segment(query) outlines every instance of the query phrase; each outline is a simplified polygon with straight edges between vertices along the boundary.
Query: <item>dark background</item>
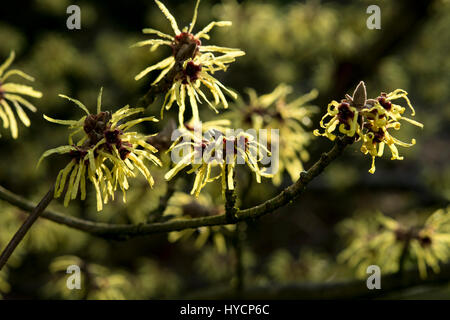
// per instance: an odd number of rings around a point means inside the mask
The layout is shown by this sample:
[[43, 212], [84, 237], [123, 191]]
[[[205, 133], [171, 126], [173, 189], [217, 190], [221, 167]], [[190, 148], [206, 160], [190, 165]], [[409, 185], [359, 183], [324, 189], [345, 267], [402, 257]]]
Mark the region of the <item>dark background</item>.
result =
[[[350, 92], [360, 80], [364, 80], [370, 97], [399, 88], [407, 90], [417, 113], [416, 120], [424, 124], [423, 130], [405, 124], [398, 136], [406, 141], [415, 136], [418, 145], [409, 149], [400, 148], [405, 161], [390, 161], [388, 155], [378, 161], [375, 175], [369, 175], [370, 158], [361, 154], [356, 146], [351, 148], [308, 187], [307, 192], [294, 204], [247, 225], [243, 259], [246, 285], [282, 283], [297, 281], [327, 281], [354, 278], [353, 270], [336, 262], [336, 256], [346, 245], [335, 226], [344, 219], [377, 211], [401, 219], [428, 214], [446, 205], [450, 196], [449, 136], [450, 32], [450, 6], [448, 1], [223, 1], [203, 1], [200, 5], [197, 30], [213, 20], [232, 20], [232, 28], [215, 28], [208, 43], [243, 49], [247, 54], [231, 65], [230, 70], [217, 76], [223, 83], [242, 94], [247, 87], [255, 88], [259, 94], [271, 92], [278, 83], [285, 82], [295, 87], [293, 98], [317, 87], [320, 96], [312, 102], [324, 111], [328, 102]], [[80, 118], [80, 110], [56, 95], [60, 93], [79, 99], [93, 110], [100, 85], [104, 87], [103, 106], [115, 110], [127, 104], [135, 105], [148, 88], [151, 76], [136, 82], [133, 77], [148, 65], [159, 60], [169, 52], [166, 47], [149, 54], [148, 48], [129, 48], [133, 43], [147, 38], [139, 32], [146, 26], [171, 33], [170, 25], [152, 1], [110, 1], [20, 0], [3, 3], [0, 12], [0, 60], [4, 61], [12, 49], [17, 52], [15, 66], [36, 77], [34, 88], [44, 93], [43, 99], [33, 100], [39, 111], [30, 115], [31, 128], [19, 127], [19, 140], [12, 140], [8, 131], [3, 130], [0, 142], [0, 185], [37, 202], [46, 192], [67, 159], [63, 157], [51, 157], [36, 171], [35, 164], [45, 150], [67, 143], [66, 127], [45, 122], [42, 113], [61, 119]], [[100, 298], [136, 299], [185, 297], [202, 289], [234, 286], [236, 260], [231, 241], [227, 240], [227, 253], [219, 253], [210, 240], [201, 248], [195, 248], [194, 238], [174, 243], [167, 241], [167, 234], [133, 239], [123, 242], [100, 239], [40, 219], [13, 257], [9, 268], [0, 274], [0, 291], [5, 299], [30, 298]], [[157, 179], [155, 189], [151, 191], [142, 179], [133, 181], [127, 206], [118, 201], [109, 205], [100, 213], [96, 213], [93, 194], [85, 202], [73, 201], [67, 210], [60, 200], [56, 200], [51, 207], [67, 214], [110, 223], [137, 223], [146, 221], [148, 212], [157, 205], [159, 195], [164, 191], [163, 170], [152, 169]], [[67, 261], [75, 261], [78, 256], [92, 275], [87, 291], [71, 292], [65, 288], [65, 274], [55, 272], [59, 256], [70, 256]], [[4, 202], [0, 202], [0, 247], [4, 246], [25, 216], [20, 210]], [[260, 185], [254, 184], [241, 206], [247, 207], [264, 201], [292, 182], [286, 177], [284, 182], [278, 189], [267, 180]], [[164, 1], [176, 18], [180, 28], [190, 22], [195, 1]], [[81, 30], [66, 29], [66, 7], [77, 3], [81, 8]], [[366, 8], [372, 4], [380, 5], [382, 18], [382, 30], [368, 30]], [[332, 145], [328, 140], [316, 138], [309, 148], [311, 159], [306, 168]], [[174, 107], [157, 126], [141, 127], [149, 133], [155, 132], [177, 113]], [[220, 192], [211, 187], [210, 203], [221, 204]], [[158, 116], [161, 100], [157, 100], [145, 113]], [[187, 182], [180, 187], [188, 192], [192, 183]], [[215, 116], [209, 109], [201, 113], [208, 117]], [[321, 115], [317, 114], [313, 124], [316, 128]], [[422, 297], [433, 297], [426, 290]]]

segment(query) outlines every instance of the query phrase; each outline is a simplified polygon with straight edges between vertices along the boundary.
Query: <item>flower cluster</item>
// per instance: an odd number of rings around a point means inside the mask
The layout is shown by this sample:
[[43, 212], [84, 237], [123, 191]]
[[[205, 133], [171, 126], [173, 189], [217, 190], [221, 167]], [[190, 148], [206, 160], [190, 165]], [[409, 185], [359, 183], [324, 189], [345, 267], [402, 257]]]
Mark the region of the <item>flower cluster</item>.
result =
[[[415, 112], [412, 106], [405, 90], [398, 89], [388, 94], [382, 93], [375, 99], [367, 99], [366, 89], [362, 80], [355, 90], [353, 96], [346, 95], [346, 99], [341, 100], [341, 102], [333, 101], [328, 105], [327, 112], [321, 120], [319, 125], [326, 130], [321, 134], [318, 129], [313, 132], [317, 136], [324, 136], [332, 140], [336, 139], [335, 131], [337, 130], [342, 134], [362, 141], [361, 152], [368, 154], [372, 157], [372, 163], [369, 173], [375, 173], [375, 157], [382, 157], [385, 145], [389, 147], [392, 155], [391, 160], [403, 160], [398, 151], [397, 146], [410, 147], [415, 144], [415, 139], [412, 139], [411, 143], [406, 143], [399, 140], [391, 135], [392, 130], [399, 130], [401, 126], [400, 119], [422, 128], [422, 124], [409, 118], [403, 116], [405, 108], [392, 102], [400, 98], [404, 99], [411, 110], [411, 115], [414, 116]], [[325, 121], [327, 117], [331, 117], [326, 124]]]
[[[145, 121], [158, 121], [153, 117], [145, 117], [127, 121], [123, 120], [144, 110], [143, 109], [126, 106], [113, 113], [101, 111], [101, 105], [102, 89], [98, 97], [96, 114], [91, 114], [85, 105], [79, 101], [63, 95], [59, 95], [73, 102], [87, 114], [78, 120], [57, 120], [44, 115], [45, 120], [59, 124], [68, 125], [71, 132], [68, 145], [48, 150], [42, 156], [38, 164], [45, 158], [53, 154], [68, 154], [72, 159], [59, 173], [55, 185], [55, 198], [60, 197], [65, 192], [64, 206], [67, 206], [70, 200], [76, 198], [79, 190], [83, 201], [86, 196], [86, 177], [92, 182], [96, 190], [97, 204], [97, 211], [102, 210], [103, 203], [108, 203], [109, 198], [114, 199], [114, 193], [119, 185], [123, 193], [123, 202], [127, 201], [125, 192], [129, 187], [128, 178], [136, 176], [136, 169], [145, 177], [152, 188], [154, 181], [145, 163], [146, 159], [157, 165], [162, 164], [154, 154], [158, 150], [147, 142], [148, 136], [129, 130], [136, 125]], [[73, 137], [79, 134], [83, 134], [81, 138], [75, 143]]]
[[448, 208], [438, 210], [428, 217], [423, 226], [408, 226], [379, 213], [366, 219], [353, 219], [345, 220], [340, 226], [341, 232], [351, 231], [351, 240], [349, 245], [338, 257], [339, 262], [345, 262], [356, 269], [356, 274], [361, 277], [365, 277], [367, 266], [376, 264], [386, 272], [398, 272], [403, 259], [415, 260], [418, 266], [421, 277], [426, 277], [428, 266], [435, 272], [439, 272], [439, 262], [447, 263], [450, 259], [450, 212]]
[[18, 136], [18, 125], [12, 109], [10, 103], [13, 105], [19, 118], [26, 127], [30, 126], [30, 120], [22, 107], [23, 106], [34, 113], [36, 110], [35, 106], [20, 95], [24, 95], [36, 98], [42, 98], [42, 93], [33, 89], [32, 87], [25, 85], [5, 81], [10, 77], [16, 75], [30, 81], [34, 81], [34, 78], [19, 70], [13, 69], [6, 71], [14, 61], [15, 55], [14, 51], [12, 51], [7, 59], [0, 67], [0, 118], [2, 121], [4, 129], [10, 128], [11, 134], [15, 140]]
[[338, 255], [337, 259], [339, 263], [345, 263], [355, 270], [356, 276], [361, 278], [366, 276], [367, 266], [375, 264], [381, 267], [384, 272], [389, 273], [397, 272], [399, 268], [399, 263], [403, 248], [403, 243], [396, 241], [396, 236], [395, 231], [399, 226], [398, 222], [381, 214], [364, 217], [354, 218], [345, 220], [338, 226], [338, 230], [342, 237], [348, 240], [348, 246]]
[[236, 111], [236, 116], [245, 128], [264, 129], [279, 129], [278, 139], [277, 143], [272, 143], [272, 136], [268, 134], [267, 146], [271, 146], [270, 150], [273, 151], [272, 147], [283, 151], [279, 153], [279, 158], [278, 169], [273, 178], [273, 183], [278, 186], [282, 181], [283, 172], [287, 171], [293, 182], [299, 178], [300, 172], [304, 170], [303, 162], [309, 160], [309, 154], [306, 149], [312, 138], [312, 134], [306, 131], [305, 127], [310, 126], [312, 123], [310, 116], [318, 109], [314, 106], [306, 104], [318, 96], [317, 90], [313, 90], [309, 93], [299, 97], [291, 102], [286, 101], [287, 97], [292, 91], [292, 87], [284, 84], [279, 84], [271, 93], [262, 95], [258, 97], [254, 89], [248, 89], [249, 102]]
[[[177, 70], [173, 76], [172, 84], [165, 97], [161, 112], [161, 118], [164, 110], [168, 110], [176, 100], [179, 107], [179, 121], [181, 126], [184, 122], [185, 100], [188, 96], [194, 120], [199, 121], [198, 103], [203, 99], [211, 108], [217, 112], [215, 105], [222, 103], [225, 109], [228, 105], [223, 91], [235, 99], [237, 95], [212, 76], [217, 71], [221, 70], [226, 71], [229, 63], [234, 62], [236, 57], [243, 56], [244, 52], [238, 49], [228, 48], [211, 45], [203, 45], [201, 39], [209, 39], [209, 31], [215, 26], [223, 27], [232, 25], [230, 21], [213, 21], [196, 34], [192, 33], [197, 17], [198, 8], [200, 0], [197, 0], [192, 20], [189, 26], [180, 30], [174, 17], [160, 1], [155, 0], [157, 5], [170, 22], [174, 33], [174, 37], [151, 28], [143, 29], [143, 33], [157, 35], [160, 39], [151, 39], [139, 42], [133, 46], [139, 47], [150, 45], [152, 51], [157, 49], [161, 45], [169, 45], [172, 49], [172, 55], [161, 61], [145, 69], [134, 78], [138, 80], [154, 70], [161, 70], [159, 75], [151, 85], [155, 85], [159, 82], [172, 70]], [[208, 100], [201, 88], [202, 84], [208, 89], [214, 98], [214, 105]], [[221, 54], [216, 57], [215, 53]]]
[[[179, 128], [179, 136], [173, 143], [169, 150], [172, 152], [172, 158], [177, 163], [165, 176], [166, 180], [171, 180], [176, 174], [187, 167], [192, 167], [187, 173], [196, 173], [194, 184], [191, 193], [198, 197], [201, 191], [208, 183], [221, 178], [222, 182], [222, 191], [229, 190], [234, 190], [234, 175], [236, 164], [246, 164], [255, 174], [257, 182], [260, 183], [262, 176], [269, 177], [273, 176], [266, 172], [266, 169], [261, 167], [260, 162], [271, 153], [261, 144], [256, 140], [255, 136], [240, 130], [236, 132], [225, 127], [229, 124], [228, 120], [218, 120], [204, 123], [201, 128], [187, 124]], [[174, 159], [173, 156], [180, 156], [179, 159]]]

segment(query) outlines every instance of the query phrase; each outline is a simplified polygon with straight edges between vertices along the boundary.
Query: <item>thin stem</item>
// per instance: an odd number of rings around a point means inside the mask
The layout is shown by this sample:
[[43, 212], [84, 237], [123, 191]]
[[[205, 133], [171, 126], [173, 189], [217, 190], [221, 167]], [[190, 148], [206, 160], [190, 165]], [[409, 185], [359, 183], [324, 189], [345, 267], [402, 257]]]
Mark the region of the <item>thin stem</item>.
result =
[[28, 231], [37, 219], [44, 211], [53, 199], [54, 197], [54, 185], [52, 187], [39, 203], [33, 210], [26, 220], [12, 238], [3, 251], [0, 257], [0, 272], [14, 251], [22, 240]]
[[225, 200], [226, 198], [225, 207], [225, 214], [228, 222], [233, 223], [231, 222], [236, 222], [236, 215], [238, 211], [236, 204], [237, 197], [235, 189], [236, 188], [236, 184], [235, 171], [233, 171], [233, 180], [234, 188], [230, 189], [228, 185], [228, 166], [229, 165], [225, 164], [225, 177], [226, 181]]
[[[244, 242], [246, 238], [246, 234], [245, 231], [248, 225], [244, 222], [239, 222], [236, 224], [236, 228], [234, 232], [233, 243], [235, 251], [236, 263], [235, 267], [236, 285], [236, 294], [240, 297], [245, 288], [245, 270], [243, 258], [243, 254]], [[248, 200], [248, 196], [252, 190], [253, 182], [252, 172], [248, 171], [248, 180], [246, 188], [243, 189], [240, 197], [241, 199], [241, 205], [246, 204]]]
[[[144, 224], [111, 224], [91, 221], [69, 216], [50, 210], [46, 210], [41, 216], [58, 223], [101, 237], [119, 239], [125, 240], [132, 237], [183, 230], [193, 228], [198, 228], [204, 226], [225, 225], [230, 224], [226, 214], [182, 220], [177, 220]], [[266, 201], [259, 205], [246, 209], [238, 211], [234, 222], [252, 220], [275, 211], [277, 209], [287, 205], [292, 201], [298, 198], [303, 192], [308, 184], [315, 178], [322, 173], [325, 168], [333, 161], [341, 155], [346, 146], [352, 143], [352, 139], [345, 138], [337, 140], [332, 149], [328, 152], [323, 154], [320, 158], [309, 170], [302, 173], [299, 179], [276, 196]], [[1, 187], [0, 188], [0, 199], [5, 200], [14, 205], [25, 210], [33, 210], [34, 204], [23, 198]]]
[[411, 239], [409, 238], [407, 239], [406, 239], [404, 243], [399, 261], [399, 268], [397, 274], [400, 276], [404, 273], [405, 269], [406, 260], [409, 252], [409, 248]]

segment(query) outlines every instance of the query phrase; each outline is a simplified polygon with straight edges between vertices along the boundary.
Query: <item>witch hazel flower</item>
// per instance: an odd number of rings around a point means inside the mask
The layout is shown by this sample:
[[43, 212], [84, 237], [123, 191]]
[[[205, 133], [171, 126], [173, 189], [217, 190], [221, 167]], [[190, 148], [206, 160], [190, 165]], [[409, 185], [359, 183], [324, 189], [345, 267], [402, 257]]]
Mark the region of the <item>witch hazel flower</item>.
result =
[[18, 135], [18, 128], [17, 121], [13, 112], [12, 104], [21, 122], [27, 127], [29, 127], [31, 123], [29, 118], [23, 108], [24, 107], [32, 112], [36, 112], [36, 107], [26, 99], [21, 96], [23, 95], [35, 98], [42, 98], [42, 93], [33, 89], [32, 87], [25, 85], [6, 81], [11, 77], [15, 75], [23, 78], [29, 81], [34, 81], [34, 78], [20, 70], [15, 69], [7, 70], [13, 62], [15, 57], [14, 51], [11, 51], [10, 55], [4, 63], [0, 67], [0, 119], [2, 122], [5, 129], [9, 128], [13, 139], [17, 139]]
[[[186, 107], [186, 100], [188, 99], [191, 106], [193, 118], [196, 122], [200, 121], [198, 104], [205, 101], [211, 109], [217, 113], [219, 112], [215, 106], [221, 103], [225, 108], [229, 108], [224, 92], [235, 100], [238, 95], [233, 91], [225, 86], [218, 80], [211, 75], [218, 70], [217, 65], [219, 61], [224, 63], [232, 58], [224, 56], [216, 58], [212, 55], [206, 54], [193, 60], [185, 61], [183, 67], [182, 72], [175, 77], [172, 85], [166, 94], [161, 111], [161, 117], [163, 117], [163, 111], [170, 109], [175, 101], [179, 107], [178, 119], [181, 126], [184, 122], [184, 114]], [[215, 102], [210, 101], [201, 88], [204, 87], [209, 91]]]
[[[318, 130], [314, 130], [314, 135], [319, 136], [324, 136], [333, 141], [336, 137], [336, 130], [341, 134], [352, 137], [357, 141], [362, 141], [361, 152], [365, 154], [369, 154], [372, 158], [372, 163], [368, 173], [375, 173], [375, 158], [383, 156], [386, 144], [391, 152], [391, 160], [404, 160], [399, 154], [397, 146], [408, 147], [415, 145], [416, 140], [412, 139], [410, 143], [404, 142], [396, 138], [392, 134], [392, 130], [400, 130], [402, 120], [419, 127], [423, 129], [423, 124], [404, 116], [406, 108], [392, 102], [395, 100], [404, 99], [411, 110], [411, 116], [415, 116], [415, 111], [411, 104], [406, 91], [402, 89], [397, 89], [390, 93], [382, 93], [375, 99], [367, 99], [365, 84], [361, 81], [355, 90], [353, 96], [346, 95], [346, 99], [342, 99], [340, 103], [333, 101], [328, 105], [327, 112], [320, 121], [320, 126], [325, 129], [322, 134]], [[326, 118], [330, 119], [325, 123]]]
[[[194, 120], [199, 121], [198, 103], [202, 100], [207, 102], [210, 107], [217, 112], [215, 105], [221, 104], [227, 109], [228, 104], [223, 91], [236, 100], [237, 95], [212, 76], [217, 71], [226, 71], [230, 63], [234, 62], [236, 58], [246, 53], [239, 49], [222, 47], [213, 45], [203, 45], [201, 39], [210, 39], [208, 34], [214, 26], [220, 27], [231, 26], [231, 21], [213, 21], [200, 31], [194, 34], [193, 29], [197, 19], [198, 8], [200, 0], [196, 2], [193, 18], [189, 26], [180, 30], [174, 17], [161, 1], [155, 0], [157, 5], [170, 22], [174, 32], [174, 36], [149, 28], [143, 29], [143, 33], [156, 35], [160, 39], [151, 39], [142, 41], [135, 44], [136, 47], [151, 46], [152, 52], [162, 45], [166, 45], [172, 47], [172, 55], [140, 72], [134, 79], [139, 80], [151, 72], [157, 70], [162, 70], [157, 78], [153, 81], [152, 85], [157, 85], [178, 63], [182, 66], [173, 79], [173, 83], [166, 95], [161, 112], [161, 118], [164, 110], [168, 110], [175, 101], [179, 107], [179, 120], [180, 124], [184, 123], [185, 100], [188, 96], [191, 106]], [[200, 88], [203, 84], [212, 94], [214, 101], [214, 106], [208, 99]]]
[[[153, 188], [154, 181], [146, 163], [148, 161], [160, 167], [161, 161], [153, 154], [158, 151], [148, 141], [150, 136], [141, 134], [130, 130], [136, 125], [145, 121], [158, 121], [153, 117], [147, 117], [130, 120], [124, 119], [145, 111], [141, 108], [131, 108], [127, 105], [113, 113], [101, 110], [102, 89], [100, 91], [97, 102], [97, 114], [91, 114], [86, 106], [78, 100], [62, 95], [59, 96], [73, 102], [87, 114], [78, 120], [59, 120], [43, 115], [46, 120], [55, 123], [69, 126], [70, 132], [67, 145], [48, 150], [40, 158], [38, 166], [44, 158], [54, 154], [67, 154], [71, 159], [68, 164], [58, 174], [55, 185], [55, 198], [59, 198], [65, 191], [64, 205], [68, 206], [70, 200], [76, 199], [79, 191], [82, 200], [86, 199], [86, 179], [95, 186], [98, 212], [102, 210], [103, 204], [107, 204], [110, 198], [114, 201], [114, 194], [118, 187], [123, 191], [123, 201], [126, 202], [126, 191], [129, 187], [128, 178], [136, 177], [139, 171]], [[74, 141], [75, 136], [79, 137], [78, 141]]]
[[279, 152], [279, 166], [272, 180], [275, 185], [280, 185], [283, 177], [283, 173], [287, 171], [292, 181], [296, 181], [304, 169], [303, 162], [309, 160], [309, 154], [306, 148], [314, 137], [306, 128], [312, 124], [311, 116], [316, 112], [318, 108], [310, 104], [310, 101], [317, 97], [318, 91], [314, 90], [295, 99], [289, 100], [288, 96], [294, 90], [291, 86], [284, 84], [279, 84], [272, 92], [258, 96], [254, 89], [247, 89], [249, 99], [248, 103], [244, 103], [238, 104], [239, 108], [235, 109], [234, 118], [238, 121], [242, 122], [243, 126], [253, 128], [257, 130], [263, 129], [270, 130], [279, 128], [279, 134], [275, 137], [267, 136], [266, 146], [278, 145], [272, 141], [277, 138], [279, 149], [284, 152]]
[[168, 152], [172, 152], [172, 158], [175, 164], [165, 175], [165, 180], [170, 180], [187, 167], [187, 174], [195, 173], [195, 179], [191, 194], [198, 197], [201, 191], [207, 184], [216, 180], [221, 179], [222, 185], [222, 193], [226, 190], [234, 190], [234, 176], [237, 165], [245, 165], [255, 174], [256, 182], [261, 183], [261, 177], [266, 177], [270, 178], [273, 177], [263, 165], [264, 159], [271, 155], [270, 151], [257, 140], [255, 136], [242, 130], [234, 131], [228, 128], [229, 120], [219, 120], [217, 121], [205, 122], [199, 130], [200, 124], [194, 126], [186, 125], [179, 128], [178, 136], [174, 141]]

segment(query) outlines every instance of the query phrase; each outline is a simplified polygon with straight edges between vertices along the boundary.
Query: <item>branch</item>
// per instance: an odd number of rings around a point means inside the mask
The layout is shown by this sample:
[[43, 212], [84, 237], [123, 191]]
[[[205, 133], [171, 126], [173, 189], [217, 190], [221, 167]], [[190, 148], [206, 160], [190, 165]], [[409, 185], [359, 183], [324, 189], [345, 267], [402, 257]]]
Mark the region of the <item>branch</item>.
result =
[[333, 161], [341, 155], [346, 146], [347, 146], [353, 142], [353, 138], [346, 137], [342, 139], [338, 139], [331, 150], [327, 153], [322, 154], [319, 160], [308, 170], [301, 173], [299, 178], [296, 182], [285, 189], [278, 195], [271, 199], [259, 205], [243, 210], [239, 211], [238, 219], [239, 221], [257, 218], [284, 206], [290, 202], [297, 199], [301, 195], [308, 184], [316, 177], [321, 174], [326, 167]]
[[237, 209], [236, 204], [237, 197], [235, 189], [236, 186], [235, 171], [233, 171], [233, 175], [232, 179], [233, 179], [234, 188], [233, 189], [229, 189], [228, 180], [228, 169], [229, 169], [227, 164], [225, 164], [225, 177], [224, 177], [226, 182], [225, 199], [225, 214], [227, 218], [227, 221], [230, 223], [236, 222], [237, 216], [236, 216], [239, 210]]
[[32, 211], [26, 220], [15, 234], [2, 252], [0, 258], [0, 272], [14, 251], [23, 239], [26, 234], [31, 227], [37, 219], [47, 207], [54, 198], [54, 187], [52, 186], [48, 192], [39, 203]]
[[[91, 221], [69, 216], [50, 210], [46, 210], [41, 216], [45, 218], [57, 223], [89, 233], [97, 236], [124, 240], [131, 237], [176, 231], [207, 226], [224, 225], [230, 224], [229, 220], [226, 214], [182, 220], [141, 224], [111, 224]], [[345, 138], [337, 140], [332, 149], [328, 152], [323, 154], [317, 162], [306, 172], [302, 172], [299, 179], [293, 184], [285, 189], [278, 195], [266, 201], [261, 204], [247, 209], [238, 211], [234, 223], [237, 222], [255, 219], [272, 212], [281, 207], [298, 198], [308, 184], [316, 177], [334, 160], [340, 156], [346, 146], [352, 143], [352, 138]], [[34, 207], [33, 203], [11, 192], [0, 186], [0, 198], [26, 211], [32, 211]]]
[[226, 288], [205, 290], [184, 297], [184, 299], [234, 299], [238, 298], [260, 300], [291, 299], [299, 300], [304, 299], [339, 299], [362, 298], [374, 298], [418, 286], [431, 285], [441, 285], [450, 281], [450, 264], [441, 265], [441, 272], [437, 274], [432, 273], [425, 279], [420, 278], [418, 270], [416, 269], [409, 270], [400, 275], [396, 274], [389, 274], [381, 277], [381, 289], [368, 290], [366, 283], [366, 279], [336, 282], [322, 283], [293, 283], [282, 285], [276, 285], [272, 284], [268, 285], [249, 287], [238, 294], [233, 290]]

